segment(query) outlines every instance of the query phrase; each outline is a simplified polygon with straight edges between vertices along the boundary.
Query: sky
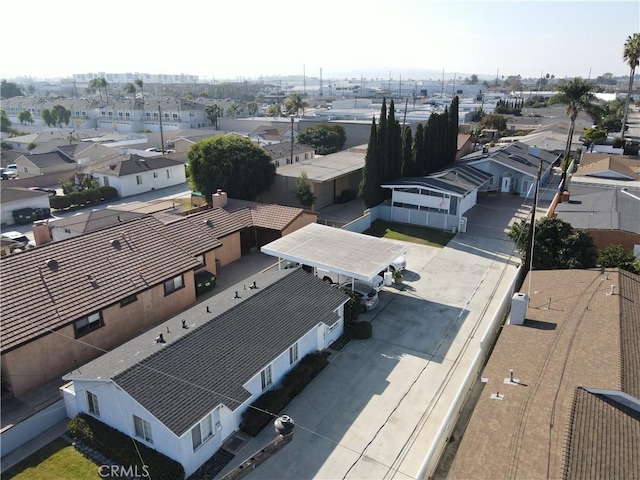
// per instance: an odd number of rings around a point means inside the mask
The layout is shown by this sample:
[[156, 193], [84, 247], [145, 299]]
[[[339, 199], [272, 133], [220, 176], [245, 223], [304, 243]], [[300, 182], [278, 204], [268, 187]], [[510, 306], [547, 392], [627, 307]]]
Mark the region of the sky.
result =
[[577, 76], [594, 78], [607, 72], [619, 76], [629, 74], [629, 67], [621, 59], [625, 38], [640, 31], [640, 1], [539, 1], [323, 0], [236, 0], [163, 2], [119, 0], [98, 3], [76, 0], [31, 0], [27, 2], [2, 2], [4, 48], [0, 57], [0, 77], [64, 78], [83, 73], [154, 73], [199, 75], [201, 82], [228, 79], [258, 79], [263, 76], [305, 75], [327, 79], [352, 78], [437, 79], [472, 75], [489, 78], [519, 74], [524, 78], [537, 78], [548, 73], [560, 78]]

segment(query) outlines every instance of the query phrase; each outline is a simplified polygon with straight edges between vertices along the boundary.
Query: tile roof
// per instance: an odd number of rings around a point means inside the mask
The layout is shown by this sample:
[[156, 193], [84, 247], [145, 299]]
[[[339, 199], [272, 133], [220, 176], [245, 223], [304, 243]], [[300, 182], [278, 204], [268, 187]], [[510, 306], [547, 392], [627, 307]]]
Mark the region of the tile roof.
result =
[[[332, 326], [340, 317], [333, 311], [348, 300], [345, 294], [300, 269], [267, 271], [246, 280], [250, 285], [255, 278], [258, 288], [250, 290], [234, 287], [219, 293], [208, 300], [176, 316], [164, 324], [109, 352], [68, 375], [64, 379], [110, 378], [178, 436], [182, 435], [208, 412], [222, 402], [233, 410], [250, 397], [243, 385], [320, 322]], [[156, 332], [162, 332], [167, 344], [155, 343]], [[233, 299], [233, 290], [239, 290], [241, 299]], [[187, 321], [188, 329], [181, 328], [181, 320]]]
[[414, 186], [418, 185], [438, 190], [456, 193], [463, 195], [467, 194], [485, 183], [491, 178], [491, 174], [486, 173], [474, 167], [466, 165], [458, 165], [453, 167], [447, 168], [422, 177], [404, 177], [392, 180], [382, 185], [383, 187], [402, 186]]
[[211, 234], [217, 238], [221, 239], [228, 235], [241, 230], [245, 227], [245, 223], [240, 220], [235, 214], [231, 214], [222, 208], [211, 208], [187, 216], [189, 221], [203, 226], [207, 230], [211, 230]]
[[2, 339], [1, 352], [6, 351], [70, 323], [84, 315], [100, 310], [127, 296], [143, 291], [167, 279], [200, 266], [195, 257], [162, 235], [163, 225], [154, 217], [144, 217], [95, 232], [41, 246], [16, 255], [4, 257], [0, 260], [2, 272], [2, 295], [0, 299], [2, 318], [0, 333]]
[[638, 286], [638, 276], [622, 270], [619, 273], [620, 293], [620, 304], [621, 316], [620, 321], [622, 349], [622, 390], [640, 399], [640, 289]]
[[[574, 394], [578, 387], [618, 391], [627, 388], [624, 379], [637, 374], [640, 343], [638, 315], [629, 320], [626, 316], [636, 314], [640, 283], [640, 276], [616, 270], [539, 270], [531, 273], [531, 296], [524, 325], [505, 324], [482, 374], [488, 380], [467, 427], [447, 479], [489, 478], [561, 478], [566, 458], [564, 449], [572, 447], [566, 441], [572, 420], [583, 413], [573, 411]], [[514, 385], [505, 384], [511, 368], [518, 383]], [[621, 433], [614, 428], [601, 434], [612, 436]], [[599, 477], [594, 473], [592, 478], [617, 478], [611, 470], [609, 475]], [[502, 395], [502, 400], [490, 399], [497, 391]], [[611, 285], [616, 285], [616, 294], [610, 295]]]
[[571, 419], [571, 426], [567, 441], [567, 454], [562, 478], [567, 480], [600, 479], [604, 480], [615, 479], [640, 479], [640, 411], [618, 402], [606, 394], [590, 392], [589, 389], [577, 388]]
[[640, 215], [638, 214], [640, 202], [634, 197], [640, 197], [640, 189], [623, 187], [625, 191], [619, 186], [577, 183], [569, 182], [570, 201], [557, 204], [555, 211], [557, 216], [577, 229], [618, 230], [634, 233], [640, 233]]
[[97, 166], [91, 166], [85, 167], [93, 173], [100, 173], [113, 176], [122, 176], [147, 172], [163, 168], [171, 167], [179, 165], [184, 165], [184, 162], [177, 160], [168, 158], [164, 155], [143, 158], [136, 155], [130, 155], [129, 158], [119, 159], [110, 164], [104, 164]]
[[223, 208], [228, 212], [238, 216], [239, 220], [244, 222], [248, 226], [252, 226], [277, 230], [283, 230], [305, 211], [301, 208], [272, 204], [268, 204], [236, 199], [228, 199], [227, 203]]
[[33, 155], [29, 154], [25, 154], [24, 157], [39, 168], [43, 169], [50, 167], [54, 167], [62, 165], [67, 165], [71, 168], [75, 168], [76, 162], [59, 150], [57, 150], [47, 153], [42, 153]]

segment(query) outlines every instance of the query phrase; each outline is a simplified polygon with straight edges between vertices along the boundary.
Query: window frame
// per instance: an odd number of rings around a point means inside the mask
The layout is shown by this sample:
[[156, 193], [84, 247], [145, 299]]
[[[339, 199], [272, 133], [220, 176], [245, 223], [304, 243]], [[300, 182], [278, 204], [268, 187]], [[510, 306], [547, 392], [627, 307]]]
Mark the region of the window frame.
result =
[[136, 184], [138, 185], [142, 185], [143, 183], [142, 175], [136, 175]]
[[194, 453], [204, 444], [210, 439], [215, 436], [215, 430], [213, 422], [212, 414], [208, 414], [191, 429], [191, 433], [192, 447]]
[[269, 365], [266, 367], [260, 372], [261, 382], [262, 391], [266, 390], [273, 385], [273, 376], [272, 367], [273, 366]]
[[[185, 287], [183, 275], [182, 274], [177, 276], [163, 282], [164, 289], [165, 293], [165, 296], [169, 295]], [[180, 279], [179, 281], [180, 285], [176, 286], [176, 279]], [[171, 286], [168, 288], [170, 282], [171, 282]]]
[[126, 297], [120, 301], [120, 306], [121, 308], [133, 303], [134, 303], [138, 300], [137, 295], [138, 294], [134, 294]]
[[[75, 337], [78, 338], [90, 333], [104, 326], [104, 322], [102, 312], [98, 311], [82, 317], [74, 321], [73, 325], [74, 327]], [[86, 320], [88, 324], [78, 327], [78, 323], [83, 321]], [[91, 321], [91, 317], [95, 316], [97, 314], [98, 318]]]
[[289, 366], [293, 365], [298, 362], [299, 358], [299, 347], [298, 342], [295, 342], [289, 349]]
[[134, 433], [136, 437], [140, 439], [145, 441], [150, 444], [153, 444], [153, 436], [150, 422], [134, 414], [132, 414], [134, 426]]
[[100, 419], [100, 410], [98, 398], [96, 394], [86, 389], [87, 408], [87, 412]]

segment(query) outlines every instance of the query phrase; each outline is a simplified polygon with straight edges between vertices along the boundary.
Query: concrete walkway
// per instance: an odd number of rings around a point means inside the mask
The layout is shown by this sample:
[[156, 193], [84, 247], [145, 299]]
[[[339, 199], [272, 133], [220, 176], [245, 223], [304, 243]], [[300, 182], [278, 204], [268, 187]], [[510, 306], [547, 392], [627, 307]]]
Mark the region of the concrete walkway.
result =
[[8, 454], [2, 457], [0, 464], [1, 472], [3, 473], [21, 461], [33, 454], [65, 433], [67, 430], [68, 418], [63, 421], [58, 423], [51, 428], [36, 437], [30, 441], [19, 447]]

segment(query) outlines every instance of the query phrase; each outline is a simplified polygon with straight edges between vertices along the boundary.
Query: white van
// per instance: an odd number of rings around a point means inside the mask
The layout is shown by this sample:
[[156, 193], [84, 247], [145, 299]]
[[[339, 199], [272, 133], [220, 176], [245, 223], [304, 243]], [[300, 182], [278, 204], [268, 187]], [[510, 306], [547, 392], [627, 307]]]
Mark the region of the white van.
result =
[[[319, 268], [315, 268], [315, 275], [325, 281], [329, 282], [333, 284], [341, 284], [346, 283], [351, 281], [350, 277], [326, 270]], [[383, 288], [384, 284], [383, 277], [379, 275], [376, 275], [370, 285], [374, 289], [378, 292]], [[363, 283], [368, 283], [358, 280], [356, 282]]]

